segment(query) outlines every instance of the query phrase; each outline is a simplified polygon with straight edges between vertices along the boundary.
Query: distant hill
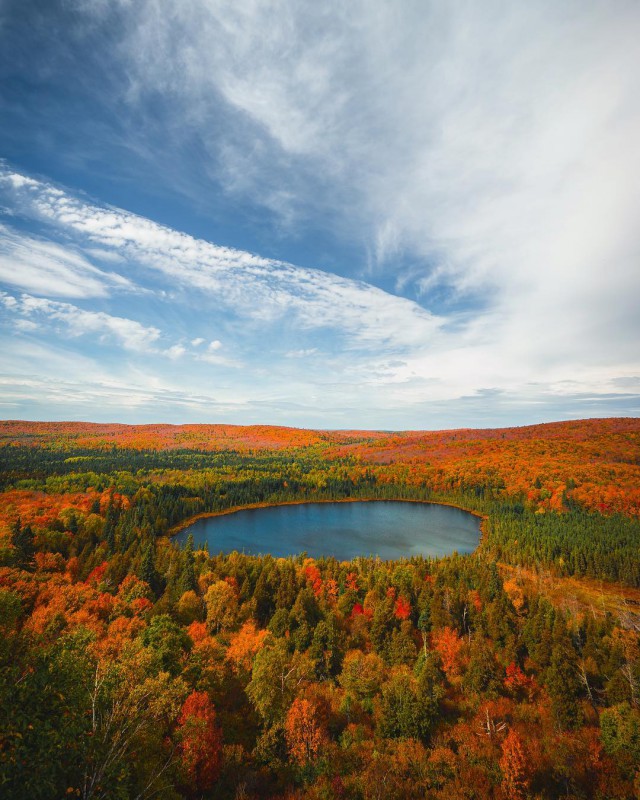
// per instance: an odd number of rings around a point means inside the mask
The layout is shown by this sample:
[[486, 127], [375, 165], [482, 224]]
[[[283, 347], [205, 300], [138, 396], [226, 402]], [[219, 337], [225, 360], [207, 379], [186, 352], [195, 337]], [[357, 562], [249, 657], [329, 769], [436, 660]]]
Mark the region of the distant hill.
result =
[[619, 512], [634, 516], [640, 516], [640, 418], [609, 418], [559, 422], [512, 428], [425, 431], [313, 430], [264, 425], [137, 425], [60, 422], [0, 421], [0, 445], [107, 451], [116, 449], [163, 451], [187, 450], [208, 452], [235, 451], [242, 453], [312, 448], [326, 460], [349, 458], [365, 464], [386, 466], [404, 482], [427, 485], [439, 491], [463, 490], [490, 491], [521, 498], [539, 510], [561, 510], [569, 499], [585, 507], [607, 513]]

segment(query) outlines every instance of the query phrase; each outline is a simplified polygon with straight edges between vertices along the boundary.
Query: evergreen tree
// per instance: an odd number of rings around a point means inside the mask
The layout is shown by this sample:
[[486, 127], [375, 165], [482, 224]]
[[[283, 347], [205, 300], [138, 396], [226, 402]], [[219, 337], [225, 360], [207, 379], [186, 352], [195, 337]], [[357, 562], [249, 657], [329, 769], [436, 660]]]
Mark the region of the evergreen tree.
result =
[[268, 566], [264, 566], [261, 571], [256, 584], [253, 596], [255, 607], [256, 617], [261, 626], [266, 627], [275, 611], [275, 606], [273, 598], [274, 592], [274, 588], [270, 578], [270, 571]]
[[421, 634], [423, 645], [423, 653], [426, 658], [427, 652], [427, 643], [428, 635], [431, 629], [431, 619], [430, 604], [426, 603], [419, 616], [417, 626]]
[[480, 636], [474, 636], [471, 644], [469, 664], [463, 680], [463, 687], [467, 690], [481, 695], [496, 696], [501, 682], [501, 671], [493, 652], [487, 641]]
[[412, 635], [412, 624], [408, 619], [402, 622], [400, 630], [393, 630], [386, 649], [387, 662], [391, 665], [406, 665], [411, 666], [415, 663], [416, 657], [416, 648], [414, 639]]
[[562, 729], [576, 728], [582, 722], [582, 715], [579, 703], [579, 699], [582, 693], [582, 686], [579, 676], [579, 670], [577, 654], [568, 636], [562, 617], [558, 616], [554, 627], [553, 642], [550, 664], [546, 674], [546, 686], [551, 698], [552, 710], [558, 727]]
[[194, 540], [192, 535], [190, 534], [182, 554], [182, 567], [178, 584], [179, 595], [189, 591], [197, 591], [197, 585], [195, 571]]
[[145, 549], [143, 555], [140, 566], [139, 577], [149, 585], [156, 598], [160, 591], [160, 576], [157, 571], [155, 565], [155, 548], [153, 542], [150, 542]]
[[375, 652], [382, 656], [385, 653], [388, 641], [394, 626], [392, 607], [392, 603], [387, 599], [377, 602], [373, 617], [370, 632], [370, 636]]
[[316, 673], [319, 680], [325, 680], [335, 676], [340, 669], [343, 652], [340, 632], [334, 614], [329, 614], [326, 620], [321, 620], [316, 626], [308, 655], [314, 660]]
[[11, 527], [11, 543], [14, 549], [14, 559], [16, 566], [26, 570], [32, 569], [35, 554], [34, 535], [30, 525], [22, 526], [20, 517]]
[[104, 531], [104, 538], [107, 543], [108, 552], [110, 556], [115, 552], [116, 540], [116, 513], [112, 505], [110, 504], [107, 510]]

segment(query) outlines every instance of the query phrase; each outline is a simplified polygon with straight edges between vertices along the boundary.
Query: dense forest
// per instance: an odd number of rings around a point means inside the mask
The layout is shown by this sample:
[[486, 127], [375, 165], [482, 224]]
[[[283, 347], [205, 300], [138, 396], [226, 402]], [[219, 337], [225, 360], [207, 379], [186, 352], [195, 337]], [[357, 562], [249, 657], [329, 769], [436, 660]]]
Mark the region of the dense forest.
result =
[[[499, 430], [433, 432], [310, 431], [262, 426], [137, 426], [12, 422], [0, 423], [0, 795], [9, 798], [256, 798], [638, 798], [640, 786], [640, 419], [610, 419]], [[395, 561], [257, 557], [175, 547], [169, 535], [194, 516], [280, 502], [395, 499], [450, 503], [483, 515], [483, 537], [474, 555]]]

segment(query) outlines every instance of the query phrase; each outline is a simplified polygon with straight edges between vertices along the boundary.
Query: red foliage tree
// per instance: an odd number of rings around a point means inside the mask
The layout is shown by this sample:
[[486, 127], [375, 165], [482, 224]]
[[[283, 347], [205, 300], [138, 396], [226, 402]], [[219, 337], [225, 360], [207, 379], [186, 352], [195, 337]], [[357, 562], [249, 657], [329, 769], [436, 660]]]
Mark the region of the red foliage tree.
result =
[[319, 569], [312, 563], [307, 563], [304, 570], [305, 576], [312, 588], [315, 597], [320, 597], [323, 592], [323, 583]]
[[102, 581], [106, 571], [108, 563], [105, 561], [93, 569], [89, 574], [85, 582], [88, 584], [97, 584]]
[[209, 791], [219, 776], [221, 765], [222, 739], [220, 730], [217, 725], [215, 709], [207, 693], [194, 691], [185, 700], [178, 720], [179, 726], [180, 752], [188, 789], [194, 794]]
[[401, 596], [397, 598], [394, 609], [394, 613], [397, 619], [404, 620], [408, 619], [411, 613], [411, 603], [403, 597]]
[[506, 667], [504, 683], [505, 688], [516, 696], [520, 692], [525, 692], [530, 698], [533, 693], [535, 688], [535, 681], [524, 673], [516, 663], [512, 662]]

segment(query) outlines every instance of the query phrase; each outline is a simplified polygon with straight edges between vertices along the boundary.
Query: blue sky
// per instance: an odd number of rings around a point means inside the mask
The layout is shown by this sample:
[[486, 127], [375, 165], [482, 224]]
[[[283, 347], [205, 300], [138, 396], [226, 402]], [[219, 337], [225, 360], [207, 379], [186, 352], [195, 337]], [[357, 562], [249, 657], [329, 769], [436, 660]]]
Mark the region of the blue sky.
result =
[[329, 428], [423, 429], [500, 426], [596, 416], [640, 415], [640, 92], [640, 5], [636, 2], [375, 2], [325, 3], [189, 0], [0, 0], [0, 416], [7, 418], [145, 422], [255, 422]]

